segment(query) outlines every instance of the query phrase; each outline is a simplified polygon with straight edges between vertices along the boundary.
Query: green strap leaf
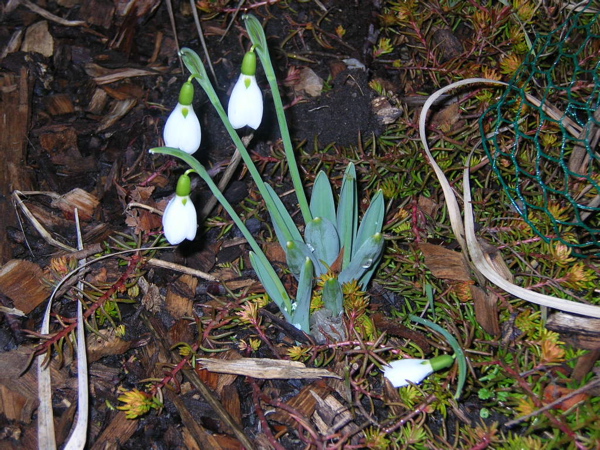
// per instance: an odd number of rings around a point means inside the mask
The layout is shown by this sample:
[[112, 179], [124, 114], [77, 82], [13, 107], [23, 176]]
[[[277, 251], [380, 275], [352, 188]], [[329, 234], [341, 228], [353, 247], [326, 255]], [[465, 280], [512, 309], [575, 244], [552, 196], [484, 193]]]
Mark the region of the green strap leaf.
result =
[[270, 87], [285, 152], [290, 174], [304, 221], [307, 224], [312, 218], [309, 205], [302, 182], [299, 169], [295, 157], [294, 150], [285, 116], [285, 112], [278, 85], [274, 69], [271, 61], [266, 37], [260, 21], [250, 13], [243, 16], [248, 34], [258, 54]]
[[343, 268], [347, 268], [353, 255], [352, 249], [354, 239], [356, 235], [358, 215], [356, 176], [354, 164], [350, 163], [345, 171], [342, 184], [337, 212], [337, 229], [340, 239], [340, 248], [344, 248], [344, 253], [342, 265]]
[[310, 258], [305, 258], [300, 274], [296, 299], [295, 309], [292, 316], [291, 323], [300, 329], [310, 334], [310, 305], [312, 297], [312, 291], [314, 279], [313, 264]]
[[158, 147], [150, 150], [151, 153], [167, 154], [179, 158], [188, 164], [206, 183], [213, 194], [228, 213], [234, 222], [247, 240], [255, 255], [250, 259], [257, 262], [258, 266], [253, 265], [261, 281], [270, 297], [275, 301], [283, 312], [288, 315], [292, 308], [291, 300], [278, 276], [252, 234], [248, 229], [235, 210], [222, 193], [212, 179], [202, 164], [191, 155], [181, 150], [167, 147]]
[[368, 284], [375, 273], [383, 257], [383, 251], [381, 251], [378, 258], [375, 261], [371, 267], [371, 268], [366, 271], [359, 280], [360, 287], [364, 290], [366, 290]]
[[325, 218], [317, 217], [308, 223], [305, 229], [305, 240], [307, 245], [312, 248], [315, 256], [319, 261], [324, 262], [325, 265], [330, 266], [334, 263], [339, 254], [340, 249], [339, 244], [339, 237], [335, 225], [329, 220]]
[[265, 200], [279, 243], [285, 249], [286, 247], [286, 243], [290, 241], [304, 241], [295, 223], [277, 194], [270, 185], [265, 184], [266, 191], [268, 198], [265, 196]]
[[317, 259], [311, 249], [302, 241], [288, 241], [285, 248], [288, 267], [298, 280], [306, 257], [310, 258], [314, 266], [317, 276], [321, 276], [326, 270], [325, 266]]
[[279, 278], [278, 278], [271, 265], [257, 254], [250, 252], [249, 255], [250, 261], [260, 281], [269, 297], [277, 304], [287, 321], [291, 322], [292, 309], [293, 309], [291, 300]]
[[385, 212], [385, 205], [383, 195], [380, 189], [373, 197], [369, 206], [362, 219], [354, 244], [355, 254], [365, 241], [371, 236], [382, 231]]
[[349, 266], [342, 270], [338, 277], [339, 282], [343, 284], [355, 280], [360, 280], [366, 272], [375, 265], [383, 249], [384, 241], [382, 233], [378, 233], [367, 239], [367, 240], [359, 249], [353, 257]]
[[310, 202], [310, 209], [313, 217], [318, 217], [325, 218], [335, 224], [336, 223], [335, 204], [331, 185], [327, 176], [324, 171], [319, 171], [314, 182]]
[[322, 295], [322, 299], [324, 303], [325, 308], [331, 311], [334, 317], [337, 317], [343, 310], [343, 293], [341, 285], [338, 279], [332, 278], [325, 281], [323, 288]]
[[459, 399], [462, 393], [463, 388], [466, 381], [467, 371], [467, 363], [465, 355], [459, 343], [453, 335], [452, 335], [446, 330], [440, 326], [426, 319], [411, 314], [409, 317], [411, 321], [419, 323], [426, 326], [443, 335], [453, 349], [454, 350], [459, 371], [458, 377], [457, 388], [454, 398]]

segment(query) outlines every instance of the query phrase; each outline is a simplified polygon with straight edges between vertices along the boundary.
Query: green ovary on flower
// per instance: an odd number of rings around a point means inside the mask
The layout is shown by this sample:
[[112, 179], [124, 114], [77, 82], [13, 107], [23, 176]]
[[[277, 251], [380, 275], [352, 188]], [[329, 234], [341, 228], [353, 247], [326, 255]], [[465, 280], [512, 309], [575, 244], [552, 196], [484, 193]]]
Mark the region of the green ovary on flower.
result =
[[252, 76], [256, 75], [256, 65], [257, 59], [256, 55], [254, 51], [248, 51], [244, 56], [241, 69], [241, 73], [245, 75]]
[[194, 93], [194, 89], [193, 85], [190, 81], [186, 81], [183, 85], [180, 91], [178, 102], [179, 103], [185, 106], [192, 105], [193, 101]]
[[190, 176], [185, 173], [179, 177], [176, 188], [176, 194], [181, 197], [187, 197], [190, 195], [191, 191], [191, 181]]

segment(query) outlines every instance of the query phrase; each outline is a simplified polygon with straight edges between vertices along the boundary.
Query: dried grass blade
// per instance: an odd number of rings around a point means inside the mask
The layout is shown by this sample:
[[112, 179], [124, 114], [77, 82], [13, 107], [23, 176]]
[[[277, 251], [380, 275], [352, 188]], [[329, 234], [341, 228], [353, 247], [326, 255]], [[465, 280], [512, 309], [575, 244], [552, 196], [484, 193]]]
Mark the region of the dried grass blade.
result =
[[420, 137], [429, 160], [441, 184], [448, 208], [453, 231], [464, 252], [468, 254], [471, 260], [484, 277], [494, 284], [513, 295], [524, 300], [543, 306], [595, 318], [600, 318], [600, 307], [576, 302], [541, 294], [519, 286], [509, 282], [498, 273], [486, 258], [475, 234], [471, 193], [470, 194], [469, 161], [464, 170], [464, 209], [465, 219], [464, 224], [460, 212], [460, 208], [455, 195], [444, 173], [435, 161], [429, 149], [426, 133], [426, 119], [428, 111], [437, 98], [446, 92], [461, 86], [479, 83], [507, 85], [506, 83], [482, 78], [473, 78], [459, 81], [451, 84], [437, 91], [430, 96], [424, 106], [419, 121]]
[[[88, 423], [89, 409], [89, 387], [87, 358], [86, 349], [85, 330], [83, 314], [82, 300], [78, 300], [77, 309], [77, 356], [78, 380], [78, 404], [77, 421], [72, 433], [65, 447], [65, 450], [80, 450], [85, 447]], [[77, 209], [74, 208], [78, 242], [78, 251], [83, 250], [83, 242]], [[79, 261], [79, 267], [84, 266], [87, 262], [85, 258]], [[78, 290], [82, 291], [84, 286], [81, 280], [78, 283]]]

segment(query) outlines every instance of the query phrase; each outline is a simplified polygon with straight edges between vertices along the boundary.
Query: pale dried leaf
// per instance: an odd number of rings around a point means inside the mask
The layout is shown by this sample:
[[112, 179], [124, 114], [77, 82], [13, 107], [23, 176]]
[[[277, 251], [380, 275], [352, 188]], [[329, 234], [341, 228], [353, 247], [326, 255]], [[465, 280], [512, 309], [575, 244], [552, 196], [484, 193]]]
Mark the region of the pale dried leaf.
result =
[[301, 362], [263, 358], [246, 358], [235, 360], [224, 360], [201, 358], [197, 358], [196, 361], [200, 367], [212, 372], [232, 374], [262, 379], [299, 379], [331, 377], [332, 378], [342, 378], [326, 369], [308, 368]]

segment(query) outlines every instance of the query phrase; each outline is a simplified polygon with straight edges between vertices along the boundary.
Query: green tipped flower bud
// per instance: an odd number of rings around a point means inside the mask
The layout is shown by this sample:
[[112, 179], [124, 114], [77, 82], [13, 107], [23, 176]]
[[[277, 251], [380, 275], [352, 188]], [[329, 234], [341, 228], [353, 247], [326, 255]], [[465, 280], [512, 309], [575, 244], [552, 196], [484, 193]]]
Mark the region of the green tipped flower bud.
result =
[[449, 367], [453, 364], [454, 358], [449, 355], [441, 355], [430, 360], [416, 359], [403, 359], [394, 361], [383, 367], [384, 375], [392, 384], [395, 388], [406, 386], [411, 383], [418, 384], [435, 371]]
[[194, 205], [189, 196], [191, 191], [191, 182], [190, 177], [186, 174], [182, 174], [178, 180], [176, 190], [176, 194], [169, 202], [163, 214], [162, 222], [165, 237], [171, 245], [177, 245], [186, 239], [191, 241], [195, 239], [197, 228], [197, 214]]
[[194, 89], [193, 85], [190, 81], [186, 81], [181, 88], [178, 101], [182, 105], [187, 106], [193, 104], [194, 93]]
[[248, 52], [244, 56], [241, 69], [241, 73], [248, 76], [254, 76], [256, 73], [256, 67], [257, 59], [256, 54], [253, 50]]
[[184, 174], [179, 177], [177, 184], [176, 191], [176, 195], [180, 196], [181, 197], [186, 197], [190, 195], [191, 191], [191, 180], [189, 176], [185, 174]]
[[228, 117], [233, 128], [237, 129], [248, 126], [254, 129], [258, 128], [262, 120], [263, 110], [263, 103], [262, 94], [257, 84], [255, 75], [256, 71], [256, 55], [253, 50], [245, 54], [242, 65], [241, 73], [232, 91], [228, 107]]

